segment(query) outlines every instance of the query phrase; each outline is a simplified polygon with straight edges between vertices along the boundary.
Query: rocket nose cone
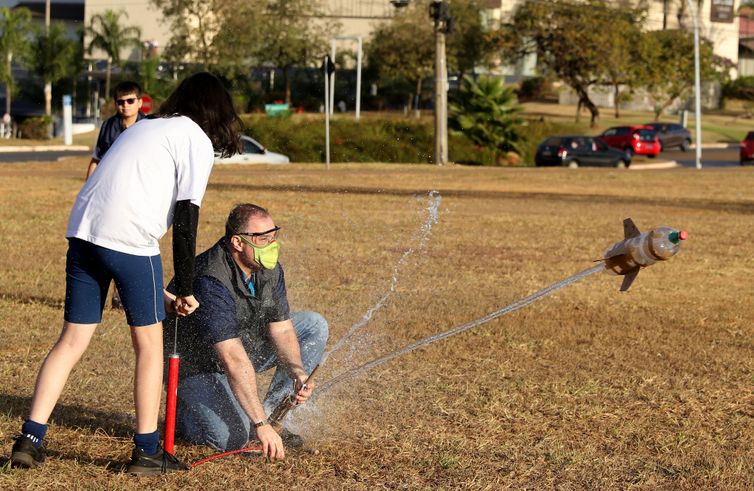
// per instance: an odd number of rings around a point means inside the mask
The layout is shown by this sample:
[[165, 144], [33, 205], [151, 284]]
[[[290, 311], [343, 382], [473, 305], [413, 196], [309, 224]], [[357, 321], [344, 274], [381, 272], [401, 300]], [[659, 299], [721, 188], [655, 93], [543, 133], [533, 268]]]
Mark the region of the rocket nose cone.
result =
[[679, 239], [681, 240], [685, 240], [687, 239], [689, 235], [687, 231], [683, 230], [682, 229], [679, 233]]

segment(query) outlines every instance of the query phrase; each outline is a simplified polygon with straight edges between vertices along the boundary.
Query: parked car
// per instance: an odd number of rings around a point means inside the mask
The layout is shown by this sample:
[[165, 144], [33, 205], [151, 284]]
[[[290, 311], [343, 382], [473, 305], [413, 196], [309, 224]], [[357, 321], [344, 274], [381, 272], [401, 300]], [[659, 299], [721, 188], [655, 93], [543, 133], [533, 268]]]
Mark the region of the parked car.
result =
[[603, 132], [598, 138], [608, 144], [608, 146], [624, 151], [630, 159], [634, 154], [645, 155], [652, 158], [660, 153], [660, 143], [656, 132], [650, 128], [645, 126], [619, 126], [612, 127]]
[[586, 136], [551, 136], [539, 145], [535, 157], [535, 165], [540, 166], [564, 166], [574, 168], [582, 166], [605, 166], [623, 168], [630, 166], [631, 159], [623, 151], [610, 148], [604, 141]]
[[684, 152], [689, 150], [691, 142], [691, 135], [688, 129], [679, 124], [663, 123], [654, 122], [643, 125], [656, 131], [661, 145], [661, 151], [676, 147], [680, 148]]
[[241, 140], [243, 152], [226, 158], [221, 158], [218, 153], [215, 156], [215, 163], [222, 164], [286, 164], [290, 162], [289, 157], [281, 154], [269, 151], [255, 140], [242, 134]]
[[747, 163], [754, 163], [754, 131], [750, 131], [741, 142], [740, 147], [740, 164], [744, 165]]

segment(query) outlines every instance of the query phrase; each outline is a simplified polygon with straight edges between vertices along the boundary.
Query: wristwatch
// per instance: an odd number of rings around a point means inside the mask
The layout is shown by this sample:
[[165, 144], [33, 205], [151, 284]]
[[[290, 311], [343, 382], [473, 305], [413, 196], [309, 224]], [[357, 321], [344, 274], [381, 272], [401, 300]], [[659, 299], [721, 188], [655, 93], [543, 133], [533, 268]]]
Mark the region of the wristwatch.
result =
[[269, 418], [266, 418], [261, 421], [253, 423], [253, 427], [256, 428], [269, 424]]

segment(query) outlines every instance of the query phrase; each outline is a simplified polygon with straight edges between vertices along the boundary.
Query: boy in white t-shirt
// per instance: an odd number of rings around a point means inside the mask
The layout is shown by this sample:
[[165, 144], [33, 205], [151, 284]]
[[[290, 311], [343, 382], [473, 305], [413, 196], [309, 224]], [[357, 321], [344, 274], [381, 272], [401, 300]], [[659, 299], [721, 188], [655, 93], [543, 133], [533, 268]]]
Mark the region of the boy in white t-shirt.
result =
[[64, 323], [61, 335], [40, 368], [29, 415], [13, 447], [10, 463], [18, 467], [40, 467], [46, 458], [43, 443], [49, 417], [73, 368], [84, 352], [99, 322], [110, 282], [114, 280], [119, 291], [131, 332], [136, 359], [134, 394], [136, 417], [135, 446], [127, 472], [137, 474], [155, 474], [189, 469], [160, 447], [157, 424], [162, 386], [162, 321], [165, 317], [159, 240], [173, 225], [173, 253], [177, 290], [173, 304], [178, 316], [190, 315], [198, 306], [192, 287], [198, 213], [217, 150], [224, 155], [238, 154], [240, 123], [229, 94], [215, 76], [203, 71], [185, 79], [163, 104], [158, 115], [135, 123], [115, 141], [78, 194], [70, 216], [66, 236], [69, 240]]

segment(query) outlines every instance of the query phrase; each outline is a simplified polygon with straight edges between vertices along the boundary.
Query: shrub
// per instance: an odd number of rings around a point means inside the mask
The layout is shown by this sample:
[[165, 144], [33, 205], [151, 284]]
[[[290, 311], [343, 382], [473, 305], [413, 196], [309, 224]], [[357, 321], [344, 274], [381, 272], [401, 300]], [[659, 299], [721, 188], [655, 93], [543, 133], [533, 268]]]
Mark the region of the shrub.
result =
[[526, 101], [545, 100], [553, 97], [553, 91], [551, 82], [544, 77], [533, 77], [521, 81], [517, 94], [520, 101], [524, 102]]
[[20, 137], [26, 139], [50, 139], [50, 129], [52, 122], [52, 117], [44, 115], [44, 116], [27, 118], [19, 125]]
[[[331, 123], [331, 162], [433, 163], [434, 143], [434, 128], [431, 120], [387, 116], [383, 118], [366, 117], [356, 124], [351, 117], [336, 117]], [[272, 118], [257, 114], [243, 115], [247, 133], [269, 149], [289, 156], [292, 162], [325, 162], [325, 136], [324, 123], [321, 115], [293, 115], [288, 118]], [[496, 152], [477, 145], [462, 133], [451, 132], [449, 136], [449, 159], [455, 162], [474, 165], [488, 165], [515, 164], [505, 154], [499, 161]], [[532, 165], [537, 145], [549, 135], [575, 132], [571, 124], [556, 124], [540, 119], [532, 119], [520, 128], [527, 141], [520, 148], [520, 165]]]
[[733, 99], [754, 100], [754, 76], [743, 76], [733, 80], [729, 81], [723, 85], [723, 97], [726, 98]]
[[523, 134], [525, 123], [518, 115], [521, 110], [513, 89], [504, 87], [502, 79], [494, 77], [480, 77], [476, 81], [466, 76], [454, 102], [450, 104], [451, 116], [448, 122], [450, 128], [463, 134], [476, 144], [496, 152], [497, 156], [502, 156], [512, 151], [519, 152], [524, 143]]

